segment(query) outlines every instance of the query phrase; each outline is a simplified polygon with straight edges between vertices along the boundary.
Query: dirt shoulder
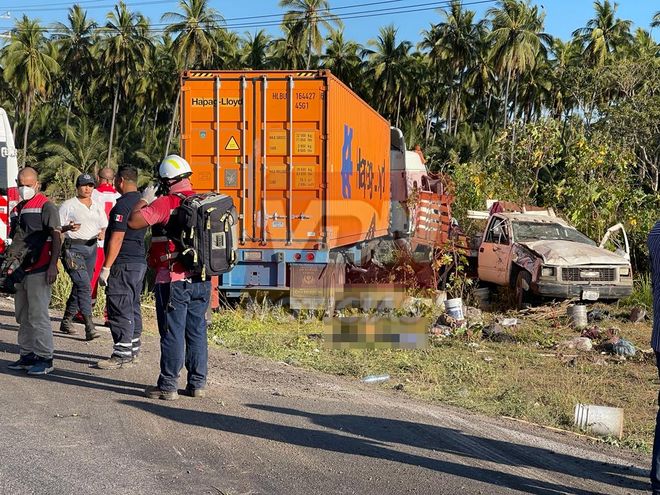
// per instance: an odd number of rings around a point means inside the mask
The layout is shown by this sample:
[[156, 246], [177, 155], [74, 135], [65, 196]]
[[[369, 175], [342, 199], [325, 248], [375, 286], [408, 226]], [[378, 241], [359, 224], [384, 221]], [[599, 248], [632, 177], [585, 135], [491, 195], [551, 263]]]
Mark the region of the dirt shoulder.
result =
[[592, 445], [581, 440], [508, 421], [472, 414], [463, 410], [420, 402], [388, 387], [373, 387], [348, 379], [305, 370], [294, 366], [215, 348], [210, 351], [210, 395], [204, 399], [182, 398], [175, 402], [151, 401], [141, 396], [141, 389], [155, 381], [159, 351], [157, 337], [146, 335], [143, 360], [138, 366], [118, 371], [103, 371], [89, 367], [95, 360], [110, 353], [110, 335], [89, 343], [74, 337], [56, 334], [56, 372], [41, 379], [5, 369], [16, 356], [16, 325], [13, 319], [13, 306], [4, 299], [0, 302], [0, 385], [4, 406], [0, 411], [1, 441], [0, 488], [1, 493], [167, 493], [363, 493], [467, 493], [474, 494], [535, 493], [620, 494], [645, 492], [648, 458], [604, 445]]

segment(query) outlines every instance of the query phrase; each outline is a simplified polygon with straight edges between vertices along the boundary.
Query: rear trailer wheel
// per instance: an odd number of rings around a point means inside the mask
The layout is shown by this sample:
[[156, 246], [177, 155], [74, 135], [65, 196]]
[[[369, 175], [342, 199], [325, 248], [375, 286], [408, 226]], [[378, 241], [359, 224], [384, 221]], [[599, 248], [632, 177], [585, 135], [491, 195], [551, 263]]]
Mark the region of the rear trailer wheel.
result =
[[523, 308], [525, 304], [529, 304], [532, 302], [531, 285], [531, 275], [528, 271], [520, 270], [517, 275], [515, 285], [515, 300], [518, 308]]

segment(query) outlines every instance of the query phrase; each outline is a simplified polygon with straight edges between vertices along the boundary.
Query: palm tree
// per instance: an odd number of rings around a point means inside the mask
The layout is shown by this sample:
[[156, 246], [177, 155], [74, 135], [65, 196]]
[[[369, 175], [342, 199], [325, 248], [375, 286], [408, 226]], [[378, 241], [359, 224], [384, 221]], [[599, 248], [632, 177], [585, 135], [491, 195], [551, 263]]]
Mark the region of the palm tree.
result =
[[596, 0], [594, 3], [595, 17], [589, 20], [586, 27], [575, 30], [572, 34], [584, 45], [584, 58], [595, 67], [603, 66], [609, 54], [616, 51], [631, 41], [630, 27], [632, 23], [628, 20], [623, 20], [616, 18], [617, 3], [612, 3], [608, 0]]
[[173, 45], [176, 55], [183, 63], [183, 70], [208, 64], [212, 60], [213, 54], [217, 47], [213, 34], [223, 20], [217, 11], [209, 6], [209, 0], [179, 0], [179, 7], [183, 13], [169, 12], [163, 14], [161, 21], [175, 21], [165, 29], [165, 34], [176, 34]]
[[68, 95], [67, 112], [64, 136], [66, 141], [68, 135], [69, 119], [72, 105], [78, 88], [86, 87], [80, 76], [91, 75], [94, 62], [92, 54], [92, 47], [96, 40], [95, 31], [98, 26], [96, 22], [87, 19], [87, 12], [77, 4], [69, 9], [68, 18], [68, 25], [58, 22], [53, 26], [57, 33], [52, 36], [60, 50], [61, 66], [69, 77], [65, 78]]
[[338, 30], [331, 33], [327, 40], [328, 43], [325, 52], [321, 57], [323, 67], [329, 69], [337, 77], [354, 90], [358, 89], [359, 81], [358, 72], [361, 66], [362, 61], [359, 54], [363, 48], [356, 42], [344, 39], [343, 30]]
[[660, 56], [660, 44], [656, 43], [651, 34], [647, 31], [641, 28], [637, 28], [631, 43], [626, 52], [626, 57], [637, 61], [645, 59], [655, 59]]
[[[179, 7], [183, 13], [169, 12], [163, 14], [161, 21], [176, 21], [165, 29], [166, 34], [176, 34], [173, 44], [176, 58], [182, 62], [184, 71], [192, 67], [203, 66], [211, 62], [214, 53], [217, 49], [217, 43], [212, 33], [218, 28], [219, 23], [223, 20], [217, 11], [209, 6], [209, 0], [179, 0]], [[180, 97], [180, 87], [172, 106], [172, 118], [169, 135], [165, 150], [165, 156], [168, 154], [177, 117], [178, 102]]]
[[[542, 32], [543, 28], [544, 14], [540, 13], [537, 6], [531, 6], [528, 0], [501, 0], [499, 7], [488, 9], [488, 15], [492, 17], [492, 30], [487, 38], [492, 45], [490, 55], [490, 59], [500, 78], [506, 78], [504, 105], [504, 126], [508, 123], [510, 88], [513, 78], [517, 82], [521, 74], [534, 68], [537, 62], [539, 52], [546, 54], [544, 43], [551, 45], [551, 37]], [[517, 112], [517, 101], [514, 101], [513, 115]]]
[[313, 52], [319, 53], [323, 44], [323, 37], [321, 34], [321, 27], [331, 32], [335, 27], [339, 29], [342, 25], [339, 17], [331, 13], [328, 0], [280, 0], [279, 6], [289, 9], [284, 15], [282, 24], [290, 26], [297, 25], [302, 27], [303, 33], [306, 40], [306, 69], [310, 69], [312, 56]]
[[282, 24], [283, 37], [273, 41], [272, 46], [272, 57], [275, 65], [278, 69], [289, 70], [300, 68], [305, 64], [304, 34], [304, 25], [302, 21], [292, 24]]
[[243, 68], [242, 55], [240, 47], [244, 42], [237, 33], [223, 28], [215, 30], [214, 37], [218, 48], [214, 54], [211, 64], [214, 68], [229, 70]]
[[660, 11], [659, 11], [654, 14], [651, 24], [651, 27], [659, 27], [660, 25]]
[[431, 59], [436, 68], [436, 74], [444, 73], [449, 89], [448, 113], [447, 117], [449, 132], [454, 125], [454, 136], [458, 131], [459, 118], [457, 114], [464, 88], [465, 78], [478, 62], [480, 43], [485, 28], [484, 21], [474, 22], [475, 11], [463, 10], [461, 0], [452, 0], [449, 10], [441, 9], [440, 11], [446, 21], [432, 27], [431, 32], [426, 32], [426, 36], [420, 47], [429, 49]]
[[52, 141], [44, 145], [43, 150], [46, 155], [44, 166], [42, 181], [50, 185], [46, 192], [53, 193], [59, 198], [69, 197], [74, 191], [75, 178], [82, 173], [96, 174], [103, 164], [107, 143], [106, 138], [99, 125], [92, 122], [85, 118], [74, 119], [74, 126], [66, 130], [68, 140], [63, 144], [57, 140]]
[[243, 55], [241, 58], [243, 65], [254, 70], [258, 70], [267, 69], [269, 65], [269, 52], [272, 40], [265, 30], [261, 29], [253, 34], [251, 33], [246, 33], [246, 37], [242, 44], [242, 49]]
[[412, 44], [408, 41], [396, 42], [397, 29], [392, 25], [380, 29], [379, 37], [368, 41], [368, 46], [373, 47], [363, 49], [362, 56], [368, 60], [368, 75], [373, 78], [374, 90], [372, 97], [372, 103], [379, 111], [392, 120], [396, 119], [397, 125], [399, 119], [402, 99], [410, 73], [409, 68]]
[[59, 71], [59, 65], [54, 57], [52, 51], [49, 55], [50, 48], [38, 20], [33, 20], [24, 15], [17, 23], [12, 33], [11, 42], [3, 49], [4, 67], [4, 77], [6, 81], [16, 86], [17, 90], [24, 94], [24, 102], [25, 124], [23, 138], [23, 167], [27, 158], [27, 144], [30, 121], [30, 115], [34, 98], [40, 93], [44, 92], [53, 75]]
[[140, 14], [129, 11], [125, 3], [121, 0], [113, 11], [107, 14], [108, 21], [105, 27], [102, 56], [104, 66], [111, 78], [111, 83], [114, 87], [114, 94], [111, 126], [110, 131], [107, 160], [109, 166], [112, 152], [115, 123], [117, 113], [119, 96], [122, 89], [126, 93], [137, 70], [141, 69], [152, 46], [150, 39], [145, 35], [148, 30], [145, 18]]
[[568, 42], [564, 42], [558, 38], [555, 38], [551, 47], [552, 60], [550, 62], [552, 68], [553, 88], [552, 102], [550, 106], [555, 118], [561, 118], [564, 114], [568, 115], [574, 105], [574, 100], [569, 97], [569, 91], [568, 84], [566, 80], [567, 71], [576, 67], [579, 65], [581, 50], [580, 44], [574, 39]]

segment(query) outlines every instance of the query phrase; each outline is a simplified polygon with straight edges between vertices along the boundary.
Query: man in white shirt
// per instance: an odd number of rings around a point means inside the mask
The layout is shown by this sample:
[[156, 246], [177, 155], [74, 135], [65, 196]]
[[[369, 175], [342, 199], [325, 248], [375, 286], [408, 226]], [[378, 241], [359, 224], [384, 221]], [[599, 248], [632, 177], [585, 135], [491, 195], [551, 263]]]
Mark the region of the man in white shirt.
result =
[[61, 206], [59, 212], [64, 236], [63, 253], [64, 268], [72, 280], [73, 286], [67, 302], [60, 329], [62, 333], [74, 334], [73, 317], [79, 310], [82, 314], [85, 326], [86, 340], [91, 340], [100, 336], [96, 330], [92, 319], [91, 282], [95, 267], [98, 239], [103, 237], [108, 221], [103, 205], [92, 200], [92, 194], [95, 184], [94, 178], [88, 174], [82, 174], [76, 181], [77, 196], [64, 202]]

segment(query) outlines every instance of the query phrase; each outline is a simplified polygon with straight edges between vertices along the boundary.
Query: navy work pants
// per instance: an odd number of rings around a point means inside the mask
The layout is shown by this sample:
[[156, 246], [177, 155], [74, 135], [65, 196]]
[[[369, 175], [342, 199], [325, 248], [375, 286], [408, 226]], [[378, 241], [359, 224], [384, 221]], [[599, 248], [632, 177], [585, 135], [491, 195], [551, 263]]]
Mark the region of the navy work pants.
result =
[[[650, 475], [652, 485], [653, 495], [660, 495], [660, 410], [659, 408], [656, 418], [656, 423], [654, 440], [652, 457], [651, 476]], [[660, 375], [660, 352], [655, 351], [655, 354], [659, 377]], [[660, 392], [658, 402], [660, 403]]]
[[195, 390], [206, 387], [208, 352], [206, 313], [209, 304], [211, 289], [210, 281], [184, 281], [156, 284], [155, 293], [157, 317], [161, 342], [160, 374], [157, 385], [160, 389], [166, 391], [177, 390], [179, 373], [185, 364], [187, 371], [187, 385]]
[[113, 355], [123, 358], [129, 358], [137, 356], [140, 350], [140, 339], [142, 331], [141, 301], [140, 299], [147, 266], [143, 263], [115, 263], [111, 268], [106, 291], [106, 303], [110, 328], [114, 343]]
[[93, 276], [96, 259], [97, 246], [95, 240], [91, 246], [83, 244], [69, 244], [65, 242], [63, 257], [65, 270], [70, 277], [73, 285], [71, 292], [66, 304], [65, 312], [70, 315], [75, 315], [79, 310], [82, 315], [92, 315], [91, 290], [91, 280]]

